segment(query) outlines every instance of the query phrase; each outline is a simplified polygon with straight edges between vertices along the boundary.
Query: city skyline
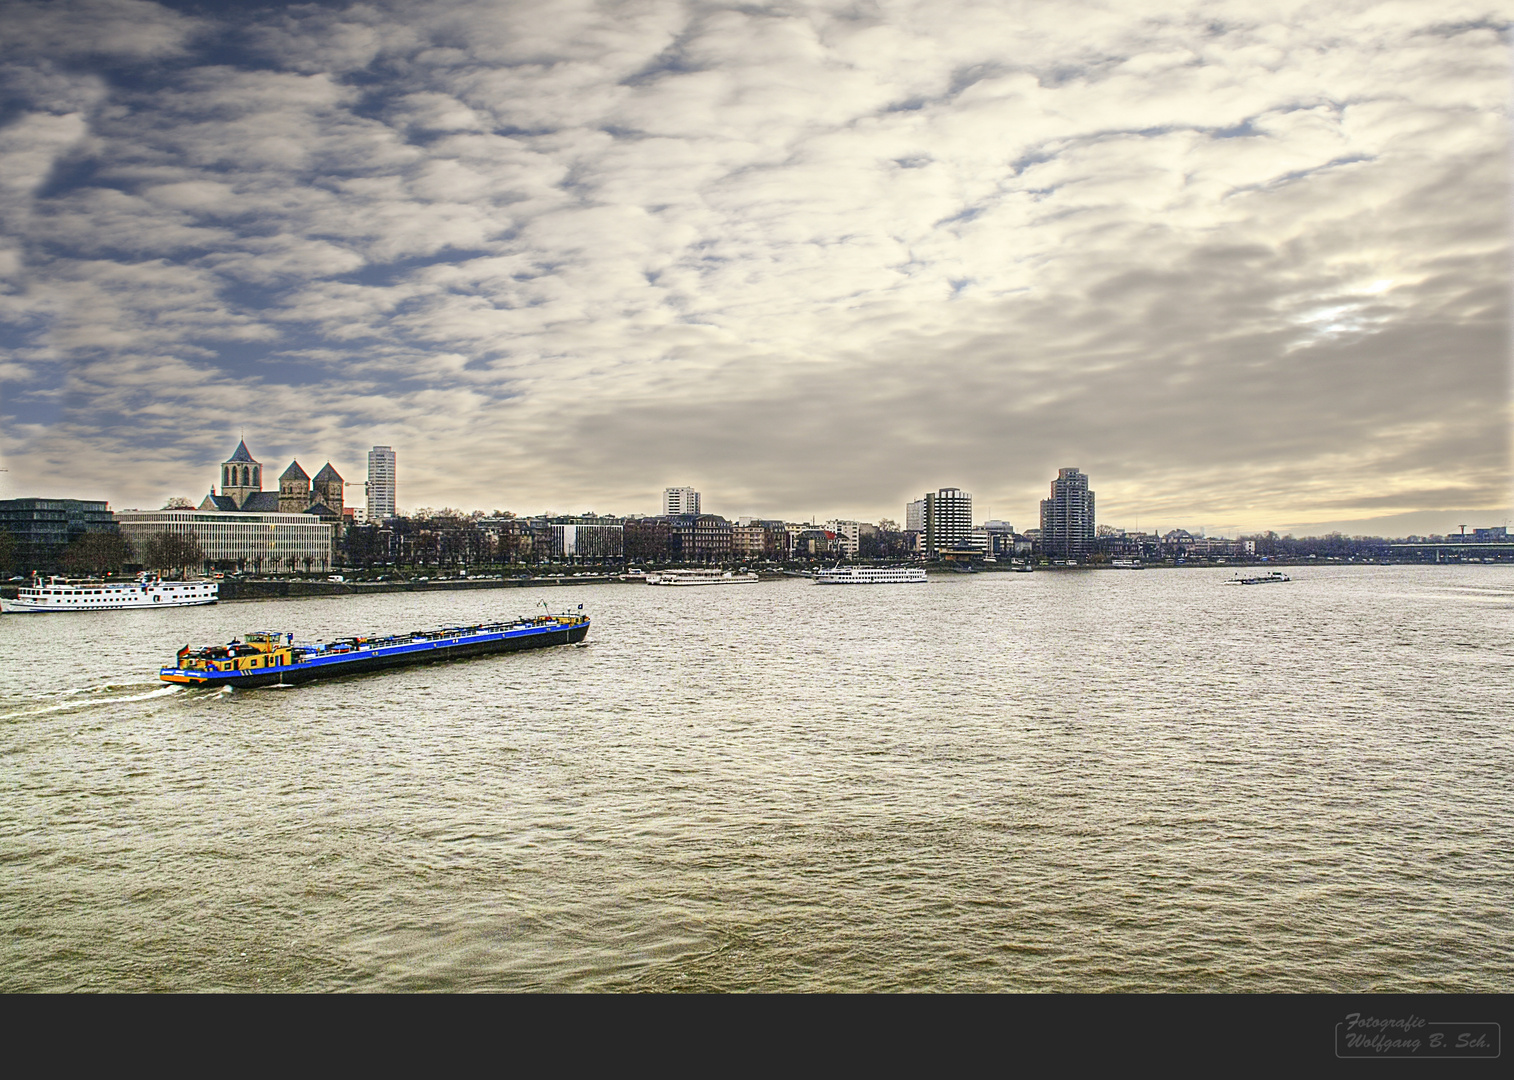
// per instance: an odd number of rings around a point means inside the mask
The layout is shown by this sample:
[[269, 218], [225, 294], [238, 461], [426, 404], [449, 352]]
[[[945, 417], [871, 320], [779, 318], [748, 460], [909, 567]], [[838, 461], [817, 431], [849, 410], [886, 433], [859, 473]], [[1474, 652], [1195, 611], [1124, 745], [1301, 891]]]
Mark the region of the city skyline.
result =
[[[344, 481], [329, 462], [322, 468], [319, 479], [328, 477], [337, 485], [324, 501], [344, 503], [341, 487], [363, 488], [368, 508], [372, 508], [375, 498], [374, 476], [381, 477], [377, 496], [381, 504], [400, 516], [408, 516], [418, 511], [441, 511], [444, 507], [396, 506], [394, 498], [397, 455], [393, 447], [386, 446], [372, 446], [367, 455], [369, 480], [365, 481]], [[833, 515], [826, 521], [820, 519], [826, 515], [812, 513], [805, 517], [767, 517], [731, 511], [701, 510], [702, 493], [687, 485], [666, 487], [661, 493], [661, 508], [653, 511], [634, 509], [622, 512], [611, 509], [598, 515], [612, 517], [646, 517], [676, 515], [690, 512], [694, 514], [707, 513], [733, 520], [786, 520], [792, 523], [805, 522], [830, 528], [838, 524], [838, 519]], [[958, 518], [951, 536], [947, 538], [946, 547], [961, 539], [960, 530], [987, 523], [1003, 525], [1007, 522], [998, 519], [999, 511], [992, 509], [972, 511], [972, 494], [955, 487], [944, 487], [933, 493], [928, 491], [922, 499], [907, 502], [899, 515], [883, 513], [870, 521], [874, 523], [891, 519], [905, 531], [914, 530], [930, 535], [923, 522], [912, 524], [911, 517], [917, 513], [932, 517], [931, 499], [950, 495], [963, 502], [960, 511], [953, 511], [953, 516]], [[220, 482], [219, 493], [215, 482], [210, 485], [210, 494], [200, 509], [208, 509], [217, 496], [234, 493], [230, 506], [235, 507], [248, 491], [260, 491], [266, 478], [261, 473], [265, 464], [257, 461], [247, 448], [245, 433], [230, 457], [220, 465], [217, 478]], [[1189, 525], [1168, 522], [1167, 526], [1120, 523], [1117, 527], [1123, 531], [1162, 534], [1174, 531], [1191, 532], [1197, 536], [1236, 537], [1243, 530], [1212, 530], [1203, 525]], [[599, 513], [589, 506], [576, 511], [564, 509], [564, 500], [558, 500], [555, 508], [515, 511], [507, 511], [521, 517], [571, 517], [586, 513]], [[1086, 492], [1088, 477], [1075, 467], [1062, 467], [1050, 482], [1054, 500], [1059, 487], [1069, 475], [1078, 476], [1090, 501], [1088, 517], [1092, 520], [1092, 492]], [[1021, 530], [1041, 529], [1046, 513], [1046, 501], [1041, 499], [1039, 515], [1026, 515]], [[230, 475], [227, 471], [232, 462], [246, 462], [252, 472], [229, 484]], [[1461, 528], [1495, 525], [1485, 513], [1475, 512], [1467, 516], [1478, 519], [1472, 526], [1461, 522]], [[1437, 531], [1429, 529], [1407, 529], [1397, 535], [1427, 534]], [[463, 513], [485, 513], [484, 507], [453, 507]], [[133, 512], [151, 512], [150, 507], [126, 507], [117, 505], [117, 509]], [[390, 514], [380, 514], [375, 518], [370, 511], [363, 520], [381, 520]], [[282, 489], [289, 474], [287, 470], [275, 483]], [[298, 459], [292, 459], [289, 470], [299, 471]], [[310, 491], [301, 492], [301, 500], [311, 501]], [[842, 518], [840, 522], [855, 526], [859, 522]], [[70, 496], [48, 495], [52, 498], [74, 498]], [[693, 510], [683, 509], [685, 501]], [[1449, 534], [1454, 530], [1447, 528], [1443, 532]], [[495, 506], [493, 511], [507, 509]], [[1274, 530], [1254, 530], [1259, 533]], [[1037, 516], [1042, 520], [1031, 523]], [[1103, 527], [1109, 522], [1098, 522]], [[1502, 524], [1510, 524], [1506, 518]], [[166, 505], [162, 509], [172, 508]]]
[[244, 9], [234, 5], [73, 0], [9, 5], [0, 201], [0, 497], [108, 498], [118, 508], [203, 495], [207, 471], [246, 426], [267, 463], [317, 449], [342, 475], [361, 479], [369, 446], [392, 445], [403, 458], [399, 505], [652, 513], [670, 484], [705, 491], [712, 512], [789, 520], [899, 518], [904, 502], [948, 482], [974, 493], [979, 514], [1030, 527], [1049, 477], [1072, 462], [1098, 484], [1100, 520], [1131, 528], [1423, 534], [1509, 519], [1508, 56], [1499, 12], [1488, 4], [1296, 5], [1268, 23], [1240, 4], [1085, 7], [986, 4], [745, 6], [432, 3]]

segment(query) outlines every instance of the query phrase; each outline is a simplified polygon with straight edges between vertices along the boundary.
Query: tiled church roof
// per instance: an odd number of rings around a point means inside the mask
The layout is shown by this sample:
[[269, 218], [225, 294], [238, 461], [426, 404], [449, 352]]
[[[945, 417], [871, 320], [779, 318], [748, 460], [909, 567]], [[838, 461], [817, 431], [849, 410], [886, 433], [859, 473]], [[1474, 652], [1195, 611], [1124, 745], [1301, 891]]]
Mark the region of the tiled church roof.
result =
[[279, 493], [271, 491], [252, 493], [239, 509], [243, 512], [274, 513], [279, 512]]

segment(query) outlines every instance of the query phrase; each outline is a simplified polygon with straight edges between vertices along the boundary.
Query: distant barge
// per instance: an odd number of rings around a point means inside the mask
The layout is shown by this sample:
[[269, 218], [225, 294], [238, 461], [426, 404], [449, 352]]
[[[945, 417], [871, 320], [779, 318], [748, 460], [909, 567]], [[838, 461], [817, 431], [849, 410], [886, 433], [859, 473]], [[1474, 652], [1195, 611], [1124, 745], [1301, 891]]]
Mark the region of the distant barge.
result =
[[1251, 585], [1288, 582], [1292, 580], [1289, 576], [1279, 571], [1273, 571], [1264, 575], [1243, 577], [1237, 575], [1223, 584]]
[[160, 669], [161, 681], [193, 686], [250, 688], [277, 685], [296, 685], [315, 680], [370, 672], [405, 665], [442, 662], [488, 654], [581, 642], [589, 631], [590, 619], [581, 613], [543, 615], [503, 623], [438, 629], [378, 638], [351, 637], [318, 644], [295, 643], [292, 634], [257, 632], [245, 634], [245, 640], [197, 649], [187, 646], [178, 653], [174, 665]]

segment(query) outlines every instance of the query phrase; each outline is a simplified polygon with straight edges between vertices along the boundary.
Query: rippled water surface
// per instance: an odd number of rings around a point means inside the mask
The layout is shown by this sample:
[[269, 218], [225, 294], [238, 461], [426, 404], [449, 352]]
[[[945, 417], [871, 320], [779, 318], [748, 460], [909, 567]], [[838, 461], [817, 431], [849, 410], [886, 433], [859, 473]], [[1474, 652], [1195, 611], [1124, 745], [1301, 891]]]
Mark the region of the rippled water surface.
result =
[[[1224, 571], [947, 575], [922, 586], [823, 588], [795, 579], [699, 590], [617, 585], [224, 604], [212, 608], [0, 617], [0, 919], [6, 938], [0, 989], [1427, 990], [1514, 990], [1514, 739], [1510, 727], [1514, 574], [1492, 567], [1299, 568], [1288, 585], [1223, 588]], [[313, 639], [525, 614], [542, 599], [591, 613], [590, 644], [282, 689], [221, 693], [161, 688], [154, 673], [180, 647], [266, 627]]]

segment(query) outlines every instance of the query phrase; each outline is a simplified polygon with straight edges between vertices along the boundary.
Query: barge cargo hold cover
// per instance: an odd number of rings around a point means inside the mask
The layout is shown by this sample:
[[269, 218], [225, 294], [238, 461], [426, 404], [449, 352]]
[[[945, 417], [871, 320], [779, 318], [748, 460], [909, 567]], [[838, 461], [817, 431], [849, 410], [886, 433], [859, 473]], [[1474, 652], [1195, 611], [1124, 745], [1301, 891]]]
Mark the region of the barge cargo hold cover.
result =
[[180, 649], [174, 664], [160, 669], [161, 681], [194, 686], [251, 688], [275, 685], [296, 685], [314, 680], [369, 672], [405, 665], [443, 662], [488, 654], [582, 642], [588, 631], [591, 619], [581, 613], [540, 615], [511, 622], [438, 629], [378, 638], [353, 637], [317, 644], [295, 643], [292, 635], [257, 631], [227, 645]]

